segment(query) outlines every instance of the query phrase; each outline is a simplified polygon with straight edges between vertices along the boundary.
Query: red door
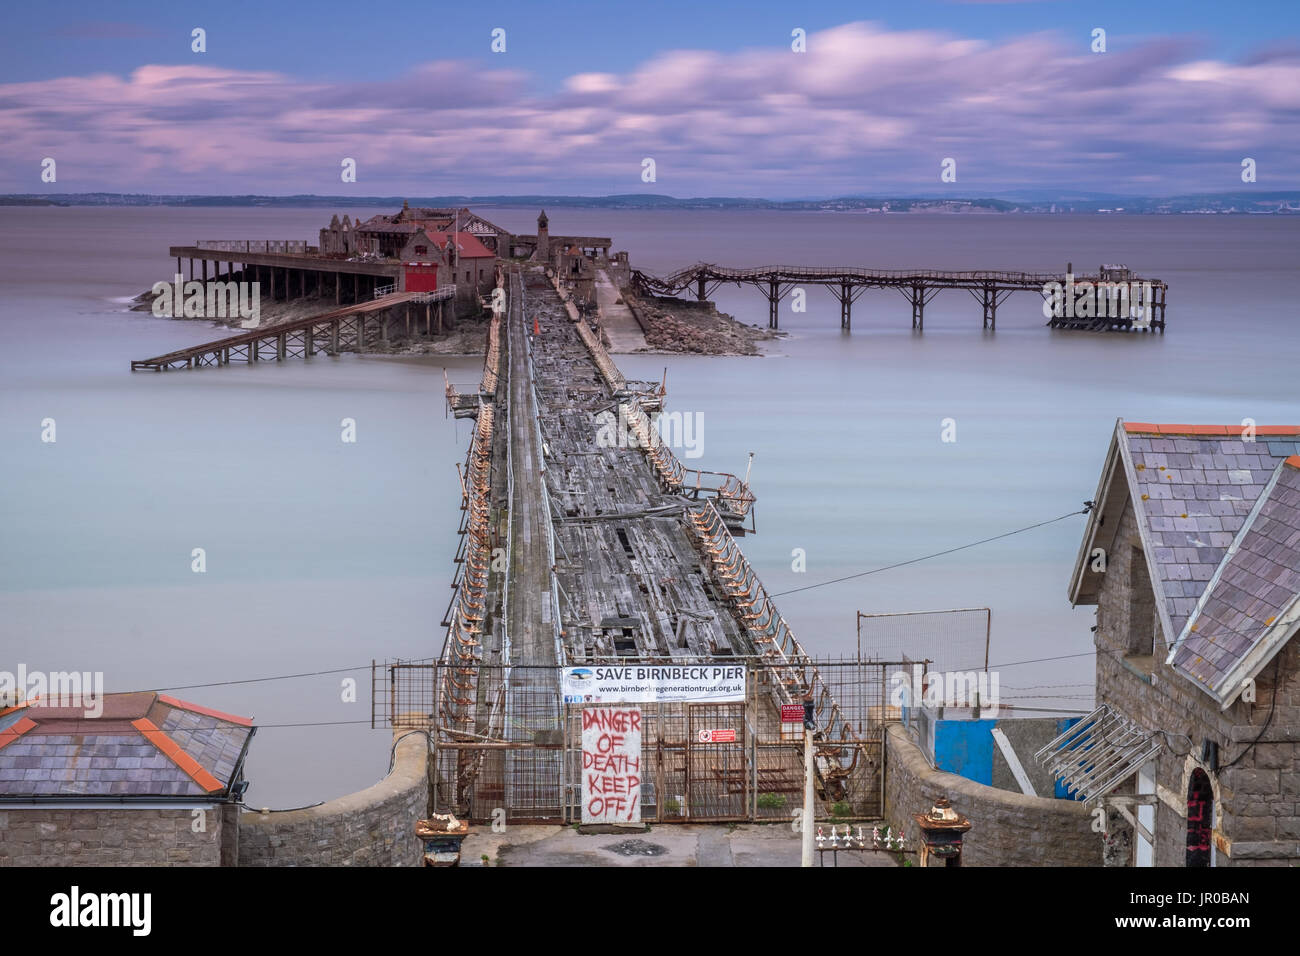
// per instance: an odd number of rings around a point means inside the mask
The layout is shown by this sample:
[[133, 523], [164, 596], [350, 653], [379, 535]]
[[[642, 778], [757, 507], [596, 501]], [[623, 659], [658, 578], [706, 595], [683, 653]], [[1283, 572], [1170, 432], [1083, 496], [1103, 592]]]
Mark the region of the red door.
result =
[[437, 291], [437, 267], [435, 263], [407, 262], [405, 266], [405, 290], [409, 292], [422, 292]]

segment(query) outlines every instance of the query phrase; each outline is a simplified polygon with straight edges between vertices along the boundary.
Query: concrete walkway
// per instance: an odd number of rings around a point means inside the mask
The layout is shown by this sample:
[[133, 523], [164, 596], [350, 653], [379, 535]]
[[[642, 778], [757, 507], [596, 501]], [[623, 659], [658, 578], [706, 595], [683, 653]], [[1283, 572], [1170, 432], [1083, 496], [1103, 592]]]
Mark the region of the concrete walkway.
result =
[[602, 327], [609, 340], [609, 352], [614, 353], [627, 353], [646, 347], [645, 337], [630, 309], [620, 301], [621, 294], [604, 269], [597, 269], [595, 276], [595, 291], [602, 318]]
[[[625, 834], [581, 834], [572, 827], [509, 825], [504, 833], [492, 833], [490, 826], [475, 827], [462, 847], [462, 865], [481, 865], [484, 854], [492, 866], [529, 866], [562, 867], [572, 866], [737, 867], [799, 867], [801, 856], [800, 838], [786, 822], [766, 825], [682, 824], [652, 826], [649, 832], [631, 830]], [[842, 851], [839, 855], [838, 867], [895, 867], [900, 865], [892, 853]], [[835, 866], [834, 856], [827, 851], [824, 862], [827, 867]]]

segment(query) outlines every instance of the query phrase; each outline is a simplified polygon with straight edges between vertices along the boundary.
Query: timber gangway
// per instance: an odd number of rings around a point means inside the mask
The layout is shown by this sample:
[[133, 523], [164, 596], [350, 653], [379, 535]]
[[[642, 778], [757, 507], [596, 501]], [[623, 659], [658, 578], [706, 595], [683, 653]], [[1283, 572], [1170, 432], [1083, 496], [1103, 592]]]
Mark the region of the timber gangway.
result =
[[301, 319], [251, 330], [150, 358], [131, 361], [131, 369], [160, 371], [311, 357], [318, 353], [336, 355], [344, 351], [360, 351], [368, 344], [388, 341], [391, 332], [404, 327], [407, 338], [423, 324], [425, 335], [443, 329], [445, 307], [454, 301], [456, 287], [448, 286], [433, 292], [392, 292], [373, 299]]

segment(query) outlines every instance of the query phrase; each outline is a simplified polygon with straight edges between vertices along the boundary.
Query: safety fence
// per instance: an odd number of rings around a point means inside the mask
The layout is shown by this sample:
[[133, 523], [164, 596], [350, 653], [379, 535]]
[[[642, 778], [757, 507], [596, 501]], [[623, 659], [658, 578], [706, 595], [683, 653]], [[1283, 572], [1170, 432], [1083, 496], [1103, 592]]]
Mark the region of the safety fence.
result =
[[[724, 701], [662, 699], [617, 706], [638, 708], [641, 738], [639, 764], [640, 818], [648, 823], [791, 820], [802, 807], [805, 770], [803, 723], [782, 719], [790, 667], [819, 674], [819, 685], [838, 703], [837, 737], [813, 733], [817, 818], [875, 819], [882, 813], [884, 777], [883, 725], [904, 716], [894, 686], [896, 674], [911, 667], [909, 662], [795, 659], [779, 670], [762, 660], [722, 657], [705, 660], [650, 661], [626, 657], [608, 662], [610, 667], [721, 666], [744, 669], [743, 691]], [[400, 725], [404, 715], [432, 714], [430, 784], [433, 809], [484, 822], [499, 820], [569, 823], [582, 820], [583, 709], [613, 705], [609, 699], [576, 702], [564, 689], [565, 667], [474, 665], [467, 661], [428, 660], [375, 663], [372, 682], [374, 726]], [[467, 721], [468, 712], [443, 701], [449, 695], [466, 704], [465, 685], [474, 688], [481, 712]], [[803, 708], [787, 704], [785, 717]]]

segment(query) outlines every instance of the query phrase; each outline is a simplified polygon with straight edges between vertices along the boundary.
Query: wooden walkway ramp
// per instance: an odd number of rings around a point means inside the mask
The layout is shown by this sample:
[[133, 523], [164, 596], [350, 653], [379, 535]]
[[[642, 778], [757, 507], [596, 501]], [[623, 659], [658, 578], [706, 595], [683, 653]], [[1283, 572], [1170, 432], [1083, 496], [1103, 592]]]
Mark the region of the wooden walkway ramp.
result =
[[450, 286], [435, 292], [406, 292], [390, 293], [366, 302], [329, 311], [303, 319], [249, 331], [155, 357], [131, 362], [131, 370], [163, 370], [310, 357], [318, 352], [329, 354], [358, 350], [373, 341], [386, 341], [396, 322], [403, 322], [406, 334], [419, 329], [422, 321], [425, 334], [443, 330], [445, 305], [454, 300], [455, 286]]

